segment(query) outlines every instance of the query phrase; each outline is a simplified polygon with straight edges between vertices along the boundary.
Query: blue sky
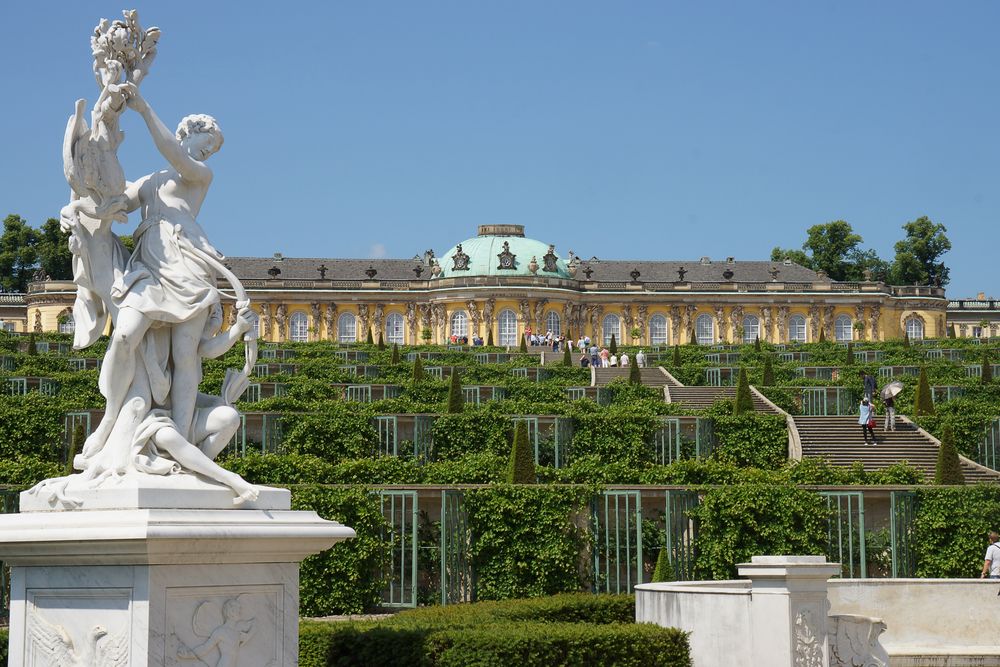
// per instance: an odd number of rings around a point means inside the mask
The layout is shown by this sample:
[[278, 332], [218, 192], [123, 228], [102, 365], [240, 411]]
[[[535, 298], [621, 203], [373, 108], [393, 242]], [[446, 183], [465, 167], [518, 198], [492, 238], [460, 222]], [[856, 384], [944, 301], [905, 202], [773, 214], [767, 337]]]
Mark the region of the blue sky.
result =
[[[773, 246], [799, 247], [810, 225], [845, 218], [881, 256], [891, 258], [903, 224], [924, 214], [945, 225], [954, 247], [944, 260], [952, 267], [951, 297], [1000, 293], [994, 260], [1000, 243], [1000, 39], [1000, 3], [984, 1], [605, 2], [471, 1], [381, 2], [134, 2], [143, 24], [163, 29], [158, 57], [142, 91], [170, 128], [187, 112], [216, 115], [227, 137], [223, 150], [209, 161], [217, 175], [199, 219], [213, 241], [226, 254], [340, 257], [408, 257], [432, 247], [440, 254], [485, 223], [524, 223], [529, 235], [588, 258], [687, 259], [703, 256], [765, 259]], [[118, 18], [119, 4], [63, 1], [47, 3], [7, 2], [2, 8], [5, 103], [0, 108], [4, 137], [0, 176], [0, 214], [19, 213], [35, 225], [56, 214], [68, 197], [60, 156], [63, 129], [77, 97], [94, 101], [97, 91], [90, 71], [89, 34], [100, 17]], [[163, 165], [138, 117], [130, 113], [120, 156], [130, 178]]]

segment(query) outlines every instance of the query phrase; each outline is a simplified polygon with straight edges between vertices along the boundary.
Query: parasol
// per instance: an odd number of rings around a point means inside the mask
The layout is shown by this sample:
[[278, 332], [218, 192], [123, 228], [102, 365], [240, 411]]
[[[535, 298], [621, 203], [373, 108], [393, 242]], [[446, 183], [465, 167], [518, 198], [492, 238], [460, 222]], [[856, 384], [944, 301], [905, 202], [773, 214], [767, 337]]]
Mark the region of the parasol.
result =
[[881, 391], [881, 398], [884, 400], [889, 398], [893, 398], [903, 391], [904, 387], [903, 383], [899, 381], [893, 381], [885, 386]]

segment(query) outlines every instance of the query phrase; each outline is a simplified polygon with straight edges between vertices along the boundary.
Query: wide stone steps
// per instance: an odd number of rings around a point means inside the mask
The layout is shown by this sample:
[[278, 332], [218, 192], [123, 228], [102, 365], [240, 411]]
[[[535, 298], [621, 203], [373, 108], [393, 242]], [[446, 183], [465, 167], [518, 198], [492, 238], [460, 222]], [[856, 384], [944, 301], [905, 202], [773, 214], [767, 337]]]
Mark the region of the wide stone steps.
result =
[[[594, 386], [606, 386], [612, 381], [619, 378], [628, 379], [630, 374], [630, 367], [610, 367], [608, 368], [594, 368]], [[670, 377], [662, 372], [659, 367], [645, 367], [640, 369], [641, 383], [646, 386], [657, 387], [662, 387], [665, 385], [675, 386]]]
[[[904, 461], [923, 472], [928, 481], [933, 480], [939, 447], [913, 426], [897, 419], [897, 431], [887, 432], [882, 430], [883, 416], [879, 415], [875, 432], [877, 446], [865, 445], [861, 427], [854, 416], [817, 417], [795, 416], [794, 420], [801, 444], [803, 458], [823, 458], [835, 466], [849, 467], [856, 461], [860, 461], [865, 470], [876, 470]], [[961, 464], [967, 482], [1000, 482], [1000, 474], [979, 467], [966, 460], [962, 460]]]
[[[707, 409], [718, 400], [729, 399], [735, 399], [736, 393], [736, 388], [732, 386], [671, 386], [669, 390], [670, 402], [679, 403], [688, 408], [695, 409]], [[754, 411], [774, 414], [780, 413], [757, 396], [753, 394]]]

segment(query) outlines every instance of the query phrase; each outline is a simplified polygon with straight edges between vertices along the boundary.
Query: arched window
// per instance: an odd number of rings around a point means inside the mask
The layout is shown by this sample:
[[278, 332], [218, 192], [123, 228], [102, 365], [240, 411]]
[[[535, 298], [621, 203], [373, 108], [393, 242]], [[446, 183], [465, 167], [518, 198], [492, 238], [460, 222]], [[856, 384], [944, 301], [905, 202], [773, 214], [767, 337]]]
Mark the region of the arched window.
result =
[[499, 313], [498, 318], [499, 346], [510, 346], [519, 345], [518, 336], [517, 315], [513, 310], [505, 309]]
[[743, 343], [752, 343], [760, 337], [760, 325], [759, 318], [754, 315], [748, 315], [744, 317], [742, 325], [743, 327]]
[[656, 314], [649, 319], [649, 339], [651, 345], [662, 345], [668, 343], [667, 319], [664, 315]]
[[385, 321], [386, 333], [386, 341], [390, 344], [397, 344], [402, 345], [404, 342], [404, 319], [402, 315], [398, 313], [392, 313], [387, 316]]
[[911, 340], [922, 340], [924, 337], [924, 324], [922, 320], [914, 315], [905, 319], [905, 329], [907, 337]]
[[554, 335], [561, 335], [561, 319], [559, 313], [553, 310], [548, 312], [546, 315], [545, 322], [546, 332], [550, 331]]
[[715, 343], [714, 330], [714, 320], [712, 316], [707, 314], [702, 314], [697, 317], [695, 327], [696, 340], [699, 345], [709, 345]]
[[614, 335], [617, 343], [622, 343], [620, 327], [620, 319], [618, 315], [614, 314], [608, 314], [603, 318], [602, 325], [603, 344], [606, 345], [610, 344], [611, 337]]
[[339, 316], [337, 322], [338, 342], [343, 343], [352, 343], [357, 341], [357, 324], [355, 314], [346, 311]]
[[452, 314], [450, 324], [450, 334], [460, 338], [468, 335], [468, 316], [466, 312], [459, 310], [461, 311], [456, 311]]
[[249, 314], [249, 318], [252, 324], [252, 328], [256, 333], [258, 339], [262, 338], [262, 329], [260, 317], [258, 312], [251, 309]]
[[794, 315], [789, 318], [788, 325], [788, 338], [789, 342], [806, 342], [806, 321], [804, 316], [798, 315]]
[[72, 315], [68, 314], [60, 317], [58, 325], [58, 332], [64, 334], [73, 334], [75, 331], [75, 322]]
[[289, 337], [292, 342], [308, 342], [308, 316], [302, 312], [294, 312], [289, 321]]
[[836, 341], [845, 342], [853, 340], [853, 323], [850, 317], [846, 315], [840, 315], [835, 320], [834, 328]]

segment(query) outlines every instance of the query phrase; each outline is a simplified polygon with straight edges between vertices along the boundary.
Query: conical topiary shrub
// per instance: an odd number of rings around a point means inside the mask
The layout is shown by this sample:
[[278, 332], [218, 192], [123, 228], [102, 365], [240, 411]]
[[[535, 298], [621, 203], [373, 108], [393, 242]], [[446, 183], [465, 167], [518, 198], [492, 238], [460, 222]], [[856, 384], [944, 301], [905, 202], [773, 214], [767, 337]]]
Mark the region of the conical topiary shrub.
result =
[[380, 330], [377, 343], [377, 348], [380, 350], [385, 350], [386, 346], [384, 342], [383, 334]]
[[536, 480], [534, 460], [534, 455], [529, 443], [527, 423], [521, 420], [515, 427], [507, 473], [507, 482], [514, 484], [533, 484]]
[[988, 349], [983, 349], [982, 354], [981, 384], [990, 384], [993, 380], [993, 375], [991, 361], [989, 351]]
[[677, 369], [681, 368], [682, 364], [682, 359], [680, 350], [680, 346], [675, 345], [673, 348], [672, 362], [672, 366]]
[[916, 394], [914, 400], [914, 408], [915, 416], [926, 416], [935, 414], [935, 410], [933, 401], [933, 397], [927, 376], [925, 367], [921, 366]]
[[414, 383], [422, 381], [424, 379], [424, 375], [423, 366], [421, 358], [418, 354], [414, 362], [412, 379]]
[[564, 366], [572, 366], [572, 356], [568, 344], [564, 343], [564, 348], [562, 364]]
[[908, 333], [904, 330], [903, 334], [902, 343], [904, 347], [909, 348], [910, 346], [910, 341], [908, 335]]
[[452, 414], [459, 414], [463, 412], [464, 408], [464, 398], [460, 381], [460, 375], [457, 368], [453, 368], [450, 380], [449, 388], [447, 413]]
[[754, 344], [753, 342], [755, 352], [761, 352], [762, 350], [761, 342], [759, 336], [754, 338]]
[[527, 353], [527, 336], [522, 335], [520, 339], [519, 351], [522, 353]]
[[736, 397], [733, 415], [739, 415], [754, 412], [754, 407], [753, 400], [748, 381], [745, 368], [741, 367], [739, 371], [736, 392]]
[[66, 469], [66, 474], [70, 475], [74, 473], [73, 461], [76, 455], [83, 449], [86, 438], [85, 430], [82, 423], [78, 423], [74, 429], [67, 458]]
[[941, 441], [935, 469], [935, 484], [942, 485], [965, 485], [964, 475], [962, 471], [956, 446], [955, 446], [953, 430], [951, 424], [946, 422], [943, 427]]
[[31, 356], [38, 355], [36, 340], [35, 339], [35, 335], [33, 332], [29, 334], [26, 353]]
[[762, 385], [766, 386], [774, 386], [775, 382], [772, 356], [768, 354], [764, 357]]
[[610, 353], [617, 356], [618, 352], [616, 337], [614, 333], [612, 333], [609, 344], [608, 349]]
[[698, 341], [695, 333], [692, 329], [690, 333], [689, 344], [692, 345], [698, 345]]
[[395, 366], [399, 364], [400, 360], [398, 344], [394, 343], [392, 349], [390, 363]]
[[639, 366], [633, 362], [629, 367], [629, 382], [638, 385], [642, 384], [641, 373]]
[[855, 360], [854, 356], [853, 341], [848, 341], [846, 348], [846, 356], [844, 364], [845, 366], [853, 365]]
[[652, 577], [652, 583], [674, 581], [675, 577], [673, 567], [670, 560], [670, 556], [666, 547], [661, 547], [659, 550], [655, 568]]
[[494, 346], [494, 341], [492, 328], [489, 328], [486, 343], [487, 346], [492, 347]]
[[369, 328], [367, 332], [366, 340], [366, 344], [369, 345], [373, 345], [374, 343], [372, 332], [371, 328]]
[[947, 337], [952, 339], [956, 338], [956, 333], [955, 326], [954, 324], [950, 324], [947, 329]]
[[820, 330], [818, 340], [819, 343], [824, 343], [826, 342], [825, 331], [822, 327]]

